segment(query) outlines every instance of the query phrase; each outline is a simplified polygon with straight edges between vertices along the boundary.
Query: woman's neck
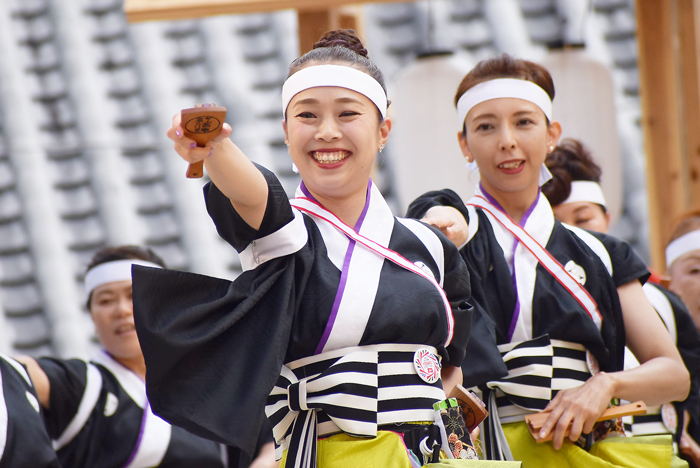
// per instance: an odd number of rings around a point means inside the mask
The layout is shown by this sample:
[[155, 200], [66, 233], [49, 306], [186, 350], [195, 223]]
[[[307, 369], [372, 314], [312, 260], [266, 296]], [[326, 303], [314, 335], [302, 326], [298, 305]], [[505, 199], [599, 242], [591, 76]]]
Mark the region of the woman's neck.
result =
[[354, 229], [363, 212], [367, 202], [368, 192], [367, 187], [348, 196], [335, 198], [336, 197], [325, 197], [315, 193], [307, 188], [305, 189], [321, 204], [328, 210], [334, 214], [342, 221]]
[[144, 357], [142, 356], [134, 358], [123, 358], [112, 356], [115, 360], [125, 367], [133, 372], [143, 380], [145, 381], [146, 369]]
[[520, 224], [524, 216], [531, 208], [538, 198], [539, 194], [539, 187], [535, 190], [529, 190], [521, 192], [508, 192], [504, 193], [495, 190], [491, 190], [481, 185], [481, 189], [494, 200], [498, 203], [501, 207], [515, 223]]

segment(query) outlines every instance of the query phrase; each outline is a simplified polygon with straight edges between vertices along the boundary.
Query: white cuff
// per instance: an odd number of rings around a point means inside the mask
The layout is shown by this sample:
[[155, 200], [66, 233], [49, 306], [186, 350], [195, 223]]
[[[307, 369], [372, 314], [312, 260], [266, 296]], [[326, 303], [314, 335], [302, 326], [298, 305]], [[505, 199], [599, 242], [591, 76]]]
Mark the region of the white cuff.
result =
[[272, 259], [292, 254], [297, 252], [307, 243], [308, 235], [304, 221], [303, 216], [300, 211], [293, 209], [294, 215], [294, 219], [281, 228], [279, 230], [252, 242], [239, 255], [243, 271], [253, 270], [261, 264]]

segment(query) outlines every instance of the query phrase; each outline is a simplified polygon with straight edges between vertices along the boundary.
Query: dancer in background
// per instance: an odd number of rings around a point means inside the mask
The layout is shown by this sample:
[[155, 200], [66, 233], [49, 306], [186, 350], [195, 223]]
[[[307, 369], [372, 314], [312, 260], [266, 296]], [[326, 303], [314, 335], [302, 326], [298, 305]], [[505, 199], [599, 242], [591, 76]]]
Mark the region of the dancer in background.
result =
[[[409, 216], [423, 218], [448, 232], [464, 234], [461, 239], [454, 238], [470, 270], [475, 308], [473, 335], [467, 350], [468, 364], [463, 366], [465, 386], [477, 385], [487, 393], [490, 409], [487, 449], [492, 457], [523, 460], [523, 467], [557, 466], [594, 467], [671, 465], [671, 445], [613, 443], [616, 438], [606, 438], [586, 450], [575, 443], [581, 435], [591, 433], [600, 414], [616, 399], [643, 400], [652, 405], [686, 398], [689, 390], [689, 374], [658, 317], [641, 290], [649, 272], [627, 244], [611, 237], [597, 237], [580, 230], [572, 231], [556, 221], [548, 201], [539, 191], [549, 174], [544, 165], [545, 155], [556, 147], [562, 128], [551, 118], [554, 87], [549, 71], [537, 64], [505, 55], [480, 62], [461, 82], [455, 99], [462, 126], [458, 136], [463, 155], [482, 178], [475, 197], [466, 204], [452, 190], [424, 194], [409, 207]], [[537, 444], [523, 421], [524, 415], [543, 410], [551, 412], [539, 434], [543, 438], [553, 433], [553, 442]], [[622, 371], [625, 342], [642, 364], [634, 370]], [[604, 265], [613, 257], [619, 258], [617, 271], [611, 276]], [[466, 221], [469, 227], [450, 231]]]
[[168, 423], [152, 413], [145, 389], [145, 363], [134, 327], [131, 270], [132, 265], [146, 265], [156, 268], [164, 268], [164, 262], [149, 249], [135, 246], [106, 247], [96, 253], [87, 269], [85, 280], [88, 308], [102, 349], [93, 356], [91, 360], [42, 358], [37, 361], [22, 357], [36, 386], [39, 400], [45, 412], [46, 427], [63, 466], [70, 467], [130, 468], [175, 467], [222, 468], [228, 466], [228, 456], [224, 447], [215, 442], [198, 437]]
[[[699, 376], [700, 372], [700, 338], [688, 311], [680, 298], [659, 284], [648, 282], [643, 286], [644, 292], [661, 319], [678, 350], [691, 376], [691, 392], [684, 402], [666, 403], [662, 406], [648, 407], [646, 415], [625, 417], [625, 430], [628, 435], [672, 434], [682, 453], [687, 456], [695, 454], [698, 445], [683, 429], [691, 421], [697, 421], [700, 414]], [[547, 157], [545, 163], [554, 177], [542, 187], [543, 194], [548, 198], [556, 218], [563, 223], [596, 232], [607, 234], [610, 220], [604, 195], [600, 184], [601, 170], [581, 143], [570, 138], [561, 142]], [[627, 347], [625, 353], [625, 369], [631, 369], [640, 365]], [[610, 273], [614, 276], [617, 265], [613, 263], [607, 265]], [[613, 262], [619, 258], [611, 257]]]
[[203, 149], [183, 135], [178, 114], [168, 134], [180, 156], [190, 163], [203, 160], [212, 181], [205, 189], [206, 206], [221, 236], [239, 252], [244, 272], [233, 282], [178, 272], [134, 267], [134, 295], [137, 329], [146, 360], [148, 392], [155, 412], [196, 432], [250, 451], [264, 410], [271, 421], [282, 466], [336, 468], [381, 466], [385, 468], [419, 466], [441, 457], [475, 457], [464, 426], [451, 429], [460, 440], [446, 440], [444, 428], [433, 405], [445, 400], [445, 393], [459, 381], [471, 324], [469, 274], [454, 245], [436, 230], [414, 220], [396, 219], [370, 177], [373, 161], [388, 139], [392, 123], [386, 116], [388, 102], [381, 72], [367, 57], [367, 51], [350, 30], [327, 33], [312, 50], [293, 62], [282, 92], [285, 140], [302, 180], [295, 199], [289, 200], [274, 173], [251, 162], [229, 138], [230, 127]]
[[[700, 331], [700, 209], [686, 213], [682, 216], [673, 230], [670, 241], [666, 249], [667, 272], [670, 278], [669, 289], [678, 295], [686, 306], [692, 318], [696, 329]], [[681, 452], [691, 454], [696, 460], [700, 460], [700, 447], [693, 442], [700, 440], [700, 419], [693, 418], [690, 422], [687, 432], [692, 436], [692, 441], [686, 440], [681, 440]]]
[[677, 223], [672, 233], [670, 241], [666, 249], [666, 257], [668, 272], [670, 278], [669, 289], [679, 295], [685, 304], [695, 324], [696, 329], [700, 330], [700, 209], [685, 214]]

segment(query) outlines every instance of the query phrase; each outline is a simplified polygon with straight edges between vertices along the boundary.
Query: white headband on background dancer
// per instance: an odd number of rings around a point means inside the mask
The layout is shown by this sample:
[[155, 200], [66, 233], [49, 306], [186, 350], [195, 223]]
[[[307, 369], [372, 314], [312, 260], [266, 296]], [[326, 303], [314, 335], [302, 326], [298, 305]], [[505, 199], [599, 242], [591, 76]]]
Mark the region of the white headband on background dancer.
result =
[[355, 68], [342, 65], [315, 65], [304, 68], [290, 76], [285, 82], [282, 90], [283, 112], [286, 116], [287, 107], [295, 95], [305, 90], [316, 87], [339, 87], [349, 89], [365, 96], [373, 102], [381, 113], [383, 119], [387, 115], [387, 98], [384, 90], [379, 82], [366, 73]]
[[163, 269], [162, 266], [152, 262], [136, 259], [125, 259], [103, 263], [96, 266], [87, 271], [84, 282], [85, 286], [86, 298], [89, 298], [94, 289], [104, 284], [119, 281], [128, 280], [132, 279], [131, 273], [132, 265], [139, 265]]
[[[463, 128], [468, 112], [478, 104], [489, 100], [501, 98], [516, 98], [531, 102], [539, 107], [551, 123], [552, 119], [552, 101], [546, 91], [533, 82], [521, 79], [505, 78], [499, 78], [480, 83], [472, 87], [463, 94], [458, 101], [457, 108], [460, 124]], [[540, 172], [539, 185], [541, 186], [552, 178], [552, 174], [543, 163]], [[467, 167], [474, 172], [478, 172], [478, 165], [473, 161], [467, 163]]]
[[666, 257], [667, 267], [670, 268], [674, 261], [688, 253], [696, 250], [700, 251], [700, 229], [686, 234], [672, 241], [666, 249]]
[[575, 202], [588, 202], [598, 204], [607, 209], [606, 201], [601, 187], [597, 182], [577, 180], [571, 183], [571, 189], [569, 197], [563, 202], [560, 204], [562, 205]]

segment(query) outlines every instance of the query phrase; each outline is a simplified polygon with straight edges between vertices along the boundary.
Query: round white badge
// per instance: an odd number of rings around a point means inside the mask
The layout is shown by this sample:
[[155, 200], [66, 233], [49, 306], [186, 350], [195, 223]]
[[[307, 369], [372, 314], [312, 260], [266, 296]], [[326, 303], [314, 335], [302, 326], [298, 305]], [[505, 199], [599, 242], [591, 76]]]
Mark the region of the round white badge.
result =
[[599, 364], [596, 358], [591, 352], [587, 350], [586, 353], [586, 362], [590, 373], [593, 375], [597, 374], [600, 370]]
[[414, 355], [414, 367], [419, 377], [428, 384], [432, 384], [438, 381], [441, 377], [441, 364], [439, 358], [430, 349], [423, 348], [416, 351]]
[[37, 399], [33, 394], [28, 391], [26, 391], [26, 397], [30, 404], [35, 410], [37, 413], [40, 412], [40, 405]]
[[585, 285], [587, 278], [585, 270], [581, 266], [577, 264], [572, 260], [568, 261], [564, 267], [567, 272], [578, 282], [582, 285]]
[[116, 411], [118, 407], [118, 398], [111, 392], [107, 394], [105, 403], [104, 414], [107, 417], [112, 416]]
[[675, 434], [677, 427], [678, 422], [678, 418], [677, 413], [673, 404], [669, 403], [664, 403], [661, 408], [661, 415], [663, 424], [670, 433]]

